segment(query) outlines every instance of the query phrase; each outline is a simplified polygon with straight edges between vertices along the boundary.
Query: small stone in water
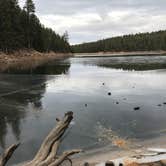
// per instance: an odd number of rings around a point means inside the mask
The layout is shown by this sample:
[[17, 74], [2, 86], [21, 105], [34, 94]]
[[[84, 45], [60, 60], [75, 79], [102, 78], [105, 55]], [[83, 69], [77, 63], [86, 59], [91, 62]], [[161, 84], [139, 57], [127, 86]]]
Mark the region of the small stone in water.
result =
[[116, 102], [116, 104], [119, 104], [119, 102]]
[[163, 105], [159, 104], [157, 105], [160, 107]]
[[134, 110], [140, 110], [140, 107], [135, 107]]
[[101, 84], [104, 85], [105, 85], [105, 83]]
[[165, 105], [166, 105], [166, 102], [162, 103]]
[[86, 107], [89, 105], [85, 104], [85, 108]]
[[85, 165], [83, 166], [89, 166], [89, 163], [87, 162], [83, 164]]
[[108, 95], [111, 96], [111, 92], [109, 92]]
[[106, 166], [114, 166], [114, 163], [111, 161], [107, 161], [105, 165]]

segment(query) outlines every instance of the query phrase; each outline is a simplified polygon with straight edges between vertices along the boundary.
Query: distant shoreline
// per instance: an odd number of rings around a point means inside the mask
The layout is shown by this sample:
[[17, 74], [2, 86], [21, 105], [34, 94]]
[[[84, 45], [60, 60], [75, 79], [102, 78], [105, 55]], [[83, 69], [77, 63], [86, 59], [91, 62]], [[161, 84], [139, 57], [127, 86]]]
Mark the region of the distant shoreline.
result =
[[73, 56], [71, 53], [54, 53], [56, 52], [43, 53], [33, 50], [19, 50], [21, 51], [17, 51], [10, 54], [6, 54], [2, 52], [0, 52], [0, 73], [3, 73], [9, 70], [15, 69], [22, 70], [33, 69], [37, 67], [47, 63], [54, 60], [62, 59], [67, 58]]
[[148, 56], [161, 55], [165, 55], [166, 57], [166, 51], [162, 51], [162, 50], [160, 51], [138, 51], [124, 52], [126, 51], [118, 52], [104, 52], [88, 53], [74, 53], [74, 57], [111, 57], [126, 56], [146, 56], [150, 55]]

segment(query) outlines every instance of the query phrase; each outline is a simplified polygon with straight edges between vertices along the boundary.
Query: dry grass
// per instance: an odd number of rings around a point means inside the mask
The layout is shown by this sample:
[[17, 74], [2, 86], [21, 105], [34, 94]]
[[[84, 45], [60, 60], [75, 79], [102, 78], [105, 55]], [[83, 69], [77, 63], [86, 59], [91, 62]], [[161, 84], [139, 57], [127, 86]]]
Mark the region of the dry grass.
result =
[[46, 63], [50, 61], [67, 57], [72, 56], [72, 54], [60, 53], [51, 52], [47, 53], [43, 53], [32, 50], [30, 51], [21, 50], [19, 51], [11, 53], [13, 54], [8, 54], [8, 55], [1, 52], [0, 53], [0, 72], [4, 72], [9, 69], [14, 68], [22, 70], [23, 69], [32, 69], [36, 67]]

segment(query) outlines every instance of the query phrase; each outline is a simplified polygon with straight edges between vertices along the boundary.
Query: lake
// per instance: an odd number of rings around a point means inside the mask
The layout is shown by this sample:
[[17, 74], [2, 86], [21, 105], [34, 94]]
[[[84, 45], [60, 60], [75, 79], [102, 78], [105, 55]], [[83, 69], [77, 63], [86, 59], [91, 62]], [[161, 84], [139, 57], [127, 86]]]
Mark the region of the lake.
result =
[[[71, 58], [64, 60], [59, 60], [45, 65], [29, 71], [10, 70], [0, 75], [0, 153], [5, 148], [14, 143], [21, 142], [21, 146], [17, 150], [14, 155], [9, 164], [17, 163], [32, 159], [43, 140], [55, 125], [55, 118], [63, 116], [66, 111], [74, 111], [74, 119], [69, 129], [65, 135], [60, 151], [75, 148], [81, 148], [85, 150], [100, 148], [108, 145], [113, 146], [111, 141], [114, 136], [127, 140], [146, 140], [158, 137], [165, 134], [166, 130], [166, 56], [129, 56], [127, 57], [107, 57]], [[135, 110], [136, 106], [140, 109]]]

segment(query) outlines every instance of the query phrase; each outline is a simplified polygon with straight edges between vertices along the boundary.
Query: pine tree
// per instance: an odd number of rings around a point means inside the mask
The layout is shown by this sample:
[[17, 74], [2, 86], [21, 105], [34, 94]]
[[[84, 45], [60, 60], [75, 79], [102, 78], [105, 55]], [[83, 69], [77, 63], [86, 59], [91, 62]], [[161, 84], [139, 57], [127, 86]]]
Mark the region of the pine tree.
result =
[[27, 21], [27, 29], [26, 27], [27, 33], [27, 44], [29, 45], [27, 45], [30, 50], [32, 46], [32, 40], [31, 33], [32, 31], [31, 30], [33, 29], [31, 23], [31, 18], [34, 16], [35, 12], [35, 5], [32, 0], [26, 0], [24, 8], [25, 12], [26, 11], [28, 19], [27, 17], [27, 19], [28, 23]]
[[0, 3], [0, 49], [5, 52], [8, 52], [14, 49], [18, 49], [23, 46], [22, 45], [23, 38], [22, 33], [22, 28], [20, 25], [20, 17], [21, 9], [19, 8], [17, 0], [1, 0]]
[[41, 24], [39, 19], [38, 18], [35, 14], [35, 6], [32, 0], [27, 0], [24, 9], [21, 9], [18, 4], [18, 0], [0, 0], [0, 51], [6, 52], [6, 53], [20, 49], [32, 49], [43, 52], [47, 51], [47, 52], [51, 51], [58, 52], [69, 52], [70, 50], [70, 46], [68, 42], [67, 41], [66, 42], [67, 38], [66, 36], [64, 40], [64, 37], [59, 35], [55, 33], [52, 29], [46, 28]]
[[67, 31], [65, 31], [65, 32], [62, 37], [63, 37], [64, 41], [68, 42], [69, 40], [69, 35]]
[[25, 7], [24, 5], [24, 9], [28, 14], [29, 17], [30, 15], [35, 13], [35, 5], [33, 1], [31, 0], [26, 0]]
[[134, 34], [121, 36], [119, 37], [115, 37], [97, 41], [95, 42], [85, 43], [72, 46], [72, 50], [75, 52], [85, 53], [86, 52], [98, 52], [102, 51], [106, 52], [117, 51], [145, 51], [162, 50], [166, 50], [166, 31], [157, 31], [159, 32], [145, 33], [140, 33], [133, 35]]

